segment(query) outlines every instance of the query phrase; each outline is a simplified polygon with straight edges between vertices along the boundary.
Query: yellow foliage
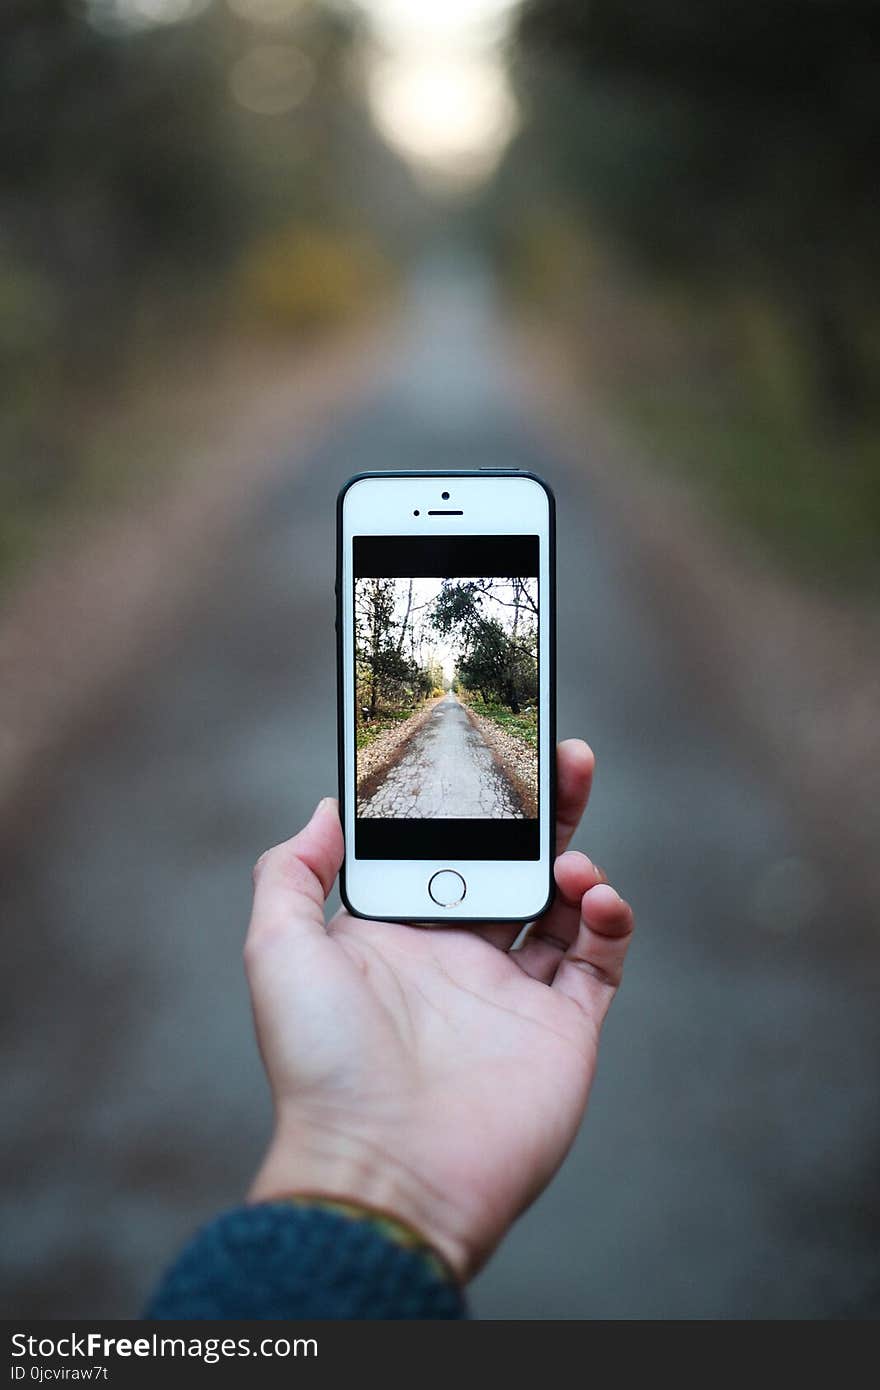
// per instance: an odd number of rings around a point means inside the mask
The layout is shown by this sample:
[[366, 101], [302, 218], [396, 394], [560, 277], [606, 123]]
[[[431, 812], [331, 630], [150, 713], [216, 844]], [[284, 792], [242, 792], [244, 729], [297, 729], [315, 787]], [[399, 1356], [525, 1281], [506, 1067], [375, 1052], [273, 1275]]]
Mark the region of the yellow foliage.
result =
[[383, 285], [384, 269], [374, 248], [361, 239], [347, 233], [295, 225], [256, 243], [246, 254], [241, 267], [241, 298], [244, 311], [280, 329], [297, 328], [341, 321], [357, 312], [379, 293]]

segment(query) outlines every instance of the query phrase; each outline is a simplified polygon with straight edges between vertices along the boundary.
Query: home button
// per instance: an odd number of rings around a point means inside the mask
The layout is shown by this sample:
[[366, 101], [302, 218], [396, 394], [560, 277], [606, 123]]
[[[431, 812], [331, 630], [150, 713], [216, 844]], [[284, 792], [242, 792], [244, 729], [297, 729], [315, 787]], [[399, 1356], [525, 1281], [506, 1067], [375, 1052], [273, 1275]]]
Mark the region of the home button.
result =
[[429, 895], [436, 904], [443, 907], [454, 907], [464, 899], [466, 892], [466, 884], [461, 875], [452, 870], [447, 869], [435, 873], [429, 881], [428, 886]]

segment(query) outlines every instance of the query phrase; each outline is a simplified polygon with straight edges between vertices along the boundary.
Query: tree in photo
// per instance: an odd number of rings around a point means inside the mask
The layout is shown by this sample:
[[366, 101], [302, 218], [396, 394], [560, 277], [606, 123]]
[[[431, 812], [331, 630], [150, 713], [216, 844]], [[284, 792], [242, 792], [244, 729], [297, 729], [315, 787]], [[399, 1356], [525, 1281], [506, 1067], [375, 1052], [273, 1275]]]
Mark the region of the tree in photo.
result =
[[[381, 696], [389, 685], [404, 678], [407, 665], [395, 636], [396, 625], [394, 619], [395, 597], [395, 583], [393, 579], [372, 578], [360, 581], [357, 586], [356, 619], [356, 656], [358, 672], [359, 710], [365, 711], [370, 719], [375, 718]], [[364, 700], [359, 699], [363, 690]]]
[[514, 714], [537, 699], [537, 601], [535, 580], [516, 578], [485, 578], [445, 581], [433, 608], [432, 622], [438, 632], [457, 640], [459, 651], [456, 673], [458, 682], [467, 690], [476, 690], [485, 704], [502, 703]]
[[374, 722], [378, 716], [397, 717], [443, 689], [444, 675], [431, 644], [425, 641], [424, 604], [414, 603], [413, 581], [390, 578], [370, 578], [357, 580], [355, 610], [358, 720]]

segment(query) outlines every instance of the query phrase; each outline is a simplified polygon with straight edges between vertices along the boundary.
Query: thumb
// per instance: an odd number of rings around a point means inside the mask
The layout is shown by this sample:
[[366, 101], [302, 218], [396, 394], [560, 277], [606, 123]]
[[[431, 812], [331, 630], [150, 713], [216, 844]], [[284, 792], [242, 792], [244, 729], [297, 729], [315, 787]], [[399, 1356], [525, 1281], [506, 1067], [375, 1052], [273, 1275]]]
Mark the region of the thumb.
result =
[[291, 839], [265, 852], [254, 868], [254, 901], [247, 939], [247, 946], [268, 935], [311, 934], [324, 931], [324, 902], [334, 883], [343, 859], [343, 839], [336, 800], [329, 797], [320, 802], [307, 825]]

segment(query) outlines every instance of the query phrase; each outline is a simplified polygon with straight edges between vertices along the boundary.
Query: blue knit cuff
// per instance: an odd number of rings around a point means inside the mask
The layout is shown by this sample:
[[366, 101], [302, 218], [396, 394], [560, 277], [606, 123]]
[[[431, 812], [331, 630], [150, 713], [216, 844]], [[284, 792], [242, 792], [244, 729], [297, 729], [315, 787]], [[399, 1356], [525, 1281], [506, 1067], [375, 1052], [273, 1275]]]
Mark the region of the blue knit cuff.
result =
[[467, 1316], [461, 1291], [423, 1251], [405, 1247], [382, 1232], [368, 1216], [358, 1218], [325, 1208], [275, 1202], [234, 1209], [221, 1215], [196, 1235], [163, 1278], [143, 1316], [163, 1320], [258, 1319], [453, 1319]]

